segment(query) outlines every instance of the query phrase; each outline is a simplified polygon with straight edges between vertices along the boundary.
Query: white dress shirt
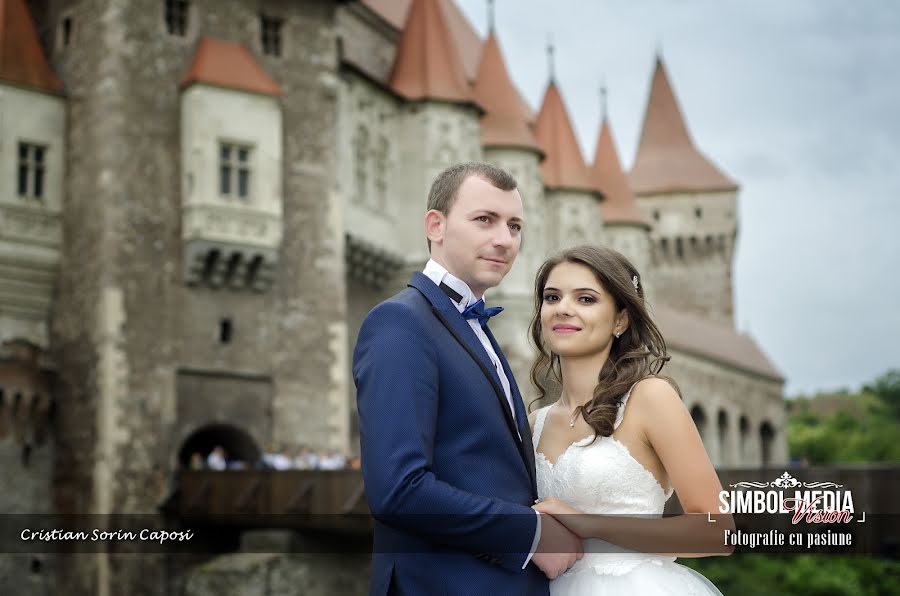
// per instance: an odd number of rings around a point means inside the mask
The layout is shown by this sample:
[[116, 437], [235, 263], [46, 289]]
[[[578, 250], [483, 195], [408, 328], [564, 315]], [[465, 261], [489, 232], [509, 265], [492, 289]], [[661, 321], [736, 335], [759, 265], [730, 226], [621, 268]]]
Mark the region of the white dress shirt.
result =
[[[438, 286], [444, 283], [460, 295], [462, 299], [458, 303], [450, 298], [461, 314], [470, 305], [478, 300], [467, 284], [451, 274], [441, 265], [430, 258], [422, 272]], [[511, 391], [510, 382], [506, 375], [501, 362], [490, 341], [477, 319], [471, 319], [467, 321], [487, 353], [499, 377], [513, 420], [517, 421]], [[540, 513], [534, 512], [539, 516], [535, 534], [530, 552], [522, 568], [524, 569], [532, 557], [540, 540], [541, 530]], [[521, 435], [518, 430], [518, 422], [515, 423], [516, 431], [521, 442]], [[529, 445], [523, 445], [527, 449], [532, 447]]]

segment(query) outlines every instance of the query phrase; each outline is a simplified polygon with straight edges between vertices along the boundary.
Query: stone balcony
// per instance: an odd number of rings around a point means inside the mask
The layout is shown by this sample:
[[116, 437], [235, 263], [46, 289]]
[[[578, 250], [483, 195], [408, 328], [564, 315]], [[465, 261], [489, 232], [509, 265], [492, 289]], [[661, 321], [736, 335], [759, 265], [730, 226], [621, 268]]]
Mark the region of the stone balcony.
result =
[[187, 284], [193, 286], [206, 285], [213, 288], [248, 289], [261, 292], [267, 290], [273, 281], [278, 252], [282, 237], [282, 221], [280, 215], [267, 212], [244, 205], [189, 204], [183, 208], [184, 278]]

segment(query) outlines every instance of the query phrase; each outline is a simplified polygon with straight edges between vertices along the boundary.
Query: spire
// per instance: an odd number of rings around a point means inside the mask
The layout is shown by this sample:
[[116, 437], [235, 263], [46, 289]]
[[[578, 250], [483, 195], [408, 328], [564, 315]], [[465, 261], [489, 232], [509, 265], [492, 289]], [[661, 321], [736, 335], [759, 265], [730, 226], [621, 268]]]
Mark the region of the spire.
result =
[[487, 0], [488, 18], [488, 30], [489, 34], [493, 34], [495, 31], [495, 4], [494, 0]]
[[0, 0], [0, 82], [6, 82], [47, 92], [60, 93], [64, 90], [62, 85], [50, 67], [42, 48], [32, 19], [24, 0]]
[[555, 53], [555, 47], [553, 41], [552, 34], [548, 34], [547, 52], [548, 60], [548, 66], [549, 80], [551, 83], [555, 83], [555, 61], [554, 57]]
[[605, 122], [607, 120], [608, 114], [607, 98], [608, 92], [605, 81], [605, 77], [601, 77], [600, 93], [601, 115], [601, 120]]
[[481, 121], [481, 137], [483, 146], [510, 146], [526, 148], [540, 152], [540, 146], [528, 123], [528, 114], [523, 111], [520, 96], [509, 76], [496, 35], [491, 32], [485, 41], [474, 89], [476, 101], [487, 110]]
[[723, 173], [705, 156], [694, 145], [670, 83], [661, 57], [657, 56], [653, 78], [637, 155], [629, 177], [634, 192], [638, 194], [687, 191], [736, 190], [738, 185]]
[[549, 188], [563, 188], [577, 190], [596, 191], [590, 182], [589, 172], [582, 155], [572, 126], [561, 96], [555, 83], [551, 80], [546, 90], [540, 110], [534, 124], [534, 133], [546, 155], [541, 167], [544, 184]]
[[474, 103], [474, 98], [456, 45], [447, 24], [444, 12], [439, 5], [440, 0], [413, 0], [397, 49], [397, 54], [390, 80], [390, 86], [395, 92], [408, 99], [437, 99], [454, 102]]
[[199, 42], [189, 69], [181, 81], [182, 87], [198, 82], [267, 95], [282, 95], [282, 90], [243, 45], [210, 37], [203, 37]]
[[590, 171], [592, 184], [604, 195], [605, 199], [601, 206], [604, 222], [611, 225], [616, 223], [637, 225], [649, 228], [649, 224], [636, 205], [634, 196], [629, 186], [627, 178], [621, 166], [608, 118], [604, 112], [600, 134], [596, 145], [593, 164]]

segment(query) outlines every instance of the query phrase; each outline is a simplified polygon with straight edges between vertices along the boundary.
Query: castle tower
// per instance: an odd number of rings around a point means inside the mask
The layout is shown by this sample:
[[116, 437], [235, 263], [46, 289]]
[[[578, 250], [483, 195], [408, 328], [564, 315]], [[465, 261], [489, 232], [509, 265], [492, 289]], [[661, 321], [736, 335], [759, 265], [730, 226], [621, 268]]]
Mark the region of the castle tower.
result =
[[[230, 458], [252, 465], [258, 453], [273, 444], [347, 449], [349, 440], [343, 234], [335, 192], [337, 52], [334, 3], [268, 4], [264, 16], [253, 3], [122, 3], [105, 0], [74, 0], [44, 11], [38, 29], [52, 32], [51, 62], [68, 90], [66, 193], [60, 275], [52, 313], [50, 352], [58, 366], [54, 500], [59, 513], [155, 512], [172, 490], [172, 471], [186, 462], [189, 445], [222, 444]], [[62, 576], [79, 593], [112, 593], [142, 577], [164, 577], [163, 557], [143, 556], [140, 565], [98, 555], [82, 566], [73, 564]]]
[[490, 301], [502, 303], [506, 311], [490, 325], [502, 346], [525, 398], [530, 394], [528, 379], [534, 355], [528, 339], [528, 328], [533, 312], [533, 285], [537, 270], [547, 253], [546, 204], [540, 174], [540, 163], [543, 153], [528, 121], [529, 114], [508, 73], [496, 35], [492, 28], [485, 41], [474, 89], [476, 99], [487, 111], [481, 119], [481, 142], [486, 160], [508, 170], [517, 180], [525, 211], [525, 222], [522, 248], [512, 269], [498, 288], [490, 292]]
[[724, 174], [697, 149], [689, 133], [661, 59], [657, 57], [638, 152], [628, 178], [640, 208], [653, 226], [653, 283], [658, 297], [671, 306], [722, 323], [733, 324], [732, 264], [737, 230], [737, 184]]
[[546, 156], [541, 165], [542, 179], [545, 186], [549, 216], [549, 248], [554, 251], [584, 243], [602, 243], [602, 222], [599, 202], [602, 196], [591, 183], [590, 174], [583, 157], [561, 95], [555, 82], [551, 76], [533, 129]]
[[[650, 279], [650, 225], [637, 206], [626, 176], [621, 166], [611, 127], [604, 111], [599, 137], [596, 144], [593, 162], [590, 172], [592, 182], [605, 198], [601, 206], [604, 225], [604, 243], [620, 252], [629, 258], [644, 279]], [[644, 285], [645, 297], [652, 304], [653, 283]]]

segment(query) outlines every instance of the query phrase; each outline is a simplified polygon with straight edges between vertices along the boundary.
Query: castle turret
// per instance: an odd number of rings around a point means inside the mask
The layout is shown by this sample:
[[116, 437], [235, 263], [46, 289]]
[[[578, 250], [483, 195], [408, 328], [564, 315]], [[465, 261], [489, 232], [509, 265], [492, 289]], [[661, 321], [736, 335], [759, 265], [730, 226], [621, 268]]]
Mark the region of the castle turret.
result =
[[499, 301], [507, 309], [503, 317], [498, 317], [492, 327], [500, 342], [521, 388], [527, 393], [530, 366], [533, 359], [533, 353], [528, 341], [528, 328], [533, 311], [533, 286], [536, 273], [547, 253], [546, 204], [540, 174], [540, 163], [543, 153], [529, 123], [529, 114], [508, 73], [496, 35], [492, 29], [485, 42], [474, 90], [476, 99], [487, 111], [481, 119], [481, 139], [485, 160], [506, 169], [516, 178], [524, 206], [525, 222], [521, 251], [512, 269], [498, 288], [491, 292], [491, 301]]
[[673, 307], [729, 324], [733, 322], [732, 265], [737, 227], [737, 185], [697, 149], [689, 133], [661, 58], [657, 58], [638, 151], [629, 179], [640, 209], [653, 225], [654, 263], [653, 284], [660, 299]]
[[0, 0], [0, 173], [0, 256], [0, 340], [21, 338], [43, 348], [48, 346], [48, 319], [60, 262], [61, 229], [65, 152], [66, 107], [62, 85], [49, 65], [40, 44], [35, 27], [24, 0]]
[[205, 36], [199, 43], [189, 69], [181, 81], [182, 237], [184, 244], [184, 279], [188, 284], [264, 291], [271, 285], [282, 238], [282, 136], [281, 89], [243, 45]]
[[[638, 208], [624, 172], [621, 166], [611, 127], [605, 112], [595, 150], [593, 163], [590, 171], [592, 183], [605, 196], [601, 207], [604, 225], [604, 243], [617, 250], [630, 259], [645, 280], [649, 278], [651, 244], [650, 239], [650, 224]], [[652, 302], [651, 298], [652, 284], [644, 285], [645, 297]]]
[[546, 156], [541, 165], [542, 176], [546, 194], [549, 216], [549, 244], [552, 251], [587, 242], [602, 242], [602, 219], [598, 204], [602, 196], [591, 183], [590, 175], [577, 141], [572, 125], [555, 81], [551, 78], [545, 93], [534, 127], [535, 133]]

